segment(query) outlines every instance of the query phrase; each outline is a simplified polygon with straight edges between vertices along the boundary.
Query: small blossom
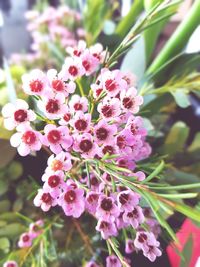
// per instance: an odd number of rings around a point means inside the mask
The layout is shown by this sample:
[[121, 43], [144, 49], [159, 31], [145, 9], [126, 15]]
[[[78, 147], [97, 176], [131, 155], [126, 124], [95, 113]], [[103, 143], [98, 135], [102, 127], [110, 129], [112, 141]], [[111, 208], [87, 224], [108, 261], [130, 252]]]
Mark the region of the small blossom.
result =
[[101, 232], [101, 235], [103, 239], [108, 239], [108, 238], [113, 236], [117, 236], [118, 232], [117, 233], [117, 229], [114, 223], [113, 222], [109, 222], [104, 220], [99, 220], [97, 224], [96, 229], [97, 231]]
[[118, 194], [117, 198], [118, 206], [121, 212], [122, 211], [130, 211], [139, 204], [139, 200], [140, 198], [139, 194], [133, 192], [129, 190], [125, 190], [127, 191], [122, 191], [122, 192]]
[[117, 256], [113, 255], [109, 256], [106, 258], [106, 267], [122, 267], [122, 265], [120, 261]]
[[58, 171], [68, 171], [72, 168], [71, 155], [68, 153], [63, 151], [61, 152], [55, 156], [56, 155], [52, 155], [49, 157], [47, 162], [48, 166], [45, 171], [46, 173], [50, 173]]
[[18, 267], [18, 265], [16, 261], [8, 261], [4, 263], [3, 266], [4, 267]]
[[99, 64], [99, 60], [90, 53], [89, 50], [85, 50], [85, 51], [81, 56], [82, 64], [85, 70], [86, 77], [87, 76], [88, 76], [95, 72], [96, 71]]
[[85, 267], [100, 267], [95, 261], [91, 260], [90, 262], [86, 263]]
[[138, 112], [139, 111], [139, 107], [142, 103], [143, 105], [143, 100], [142, 96], [137, 96], [137, 90], [133, 87], [132, 87], [127, 90], [128, 91], [124, 90], [120, 93], [121, 106], [124, 110], [133, 112], [134, 114]]
[[74, 112], [80, 111], [85, 112], [88, 110], [88, 101], [86, 97], [81, 97], [78, 95], [73, 95], [69, 102], [70, 111], [71, 109]]
[[72, 216], [75, 218], [79, 218], [84, 211], [85, 210], [85, 206], [84, 191], [83, 189], [75, 188], [75, 189], [69, 186], [62, 194], [59, 198], [58, 202], [60, 206], [62, 206], [63, 209], [67, 217], [68, 216]]
[[23, 233], [20, 237], [18, 244], [18, 245], [20, 248], [31, 247], [32, 245], [33, 235], [32, 237], [31, 233]]
[[76, 84], [72, 81], [66, 82], [61, 78], [60, 79], [59, 75], [55, 69], [52, 69], [47, 72], [47, 76], [50, 84], [50, 86], [54, 92], [55, 93], [63, 93], [66, 98], [67, 96], [68, 98], [69, 94], [75, 93], [74, 92], [76, 88]]
[[37, 194], [35, 198], [34, 199], [34, 205], [37, 207], [41, 207], [42, 210], [46, 212], [52, 207], [56, 206], [57, 205], [57, 201], [51, 196], [48, 190], [43, 189], [39, 189]]
[[76, 57], [77, 58], [72, 58], [68, 57], [68, 59], [67, 57], [60, 73], [59, 72], [59, 76], [63, 79], [67, 81], [69, 79], [73, 81], [82, 76], [85, 74], [85, 70], [80, 59]]
[[148, 258], [151, 262], [153, 262], [157, 259], [156, 258], [161, 256], [162, 254], [161, 250], [156, 246], [150, 246], [152, 245], [148, 246], [148, 250], [143, 251], [144, 256]]
[[113, 99], [107, 98], [103, 98], [105, 99], [101, 102], [99, 104], [97, 108], [98, 111], [105, 120], [111, 120], [116, 117], [120, 115], [121, 111], [120, 106], [120, 100], [116, 98], [111, 98]]
[[22, 77], [23, 85], [23, 89], [26, 94], [33, 95], [45, 95], [48, 90], [48, 83], [46, 75], [40, 70], [36, 69], [37, 70], [33, 70], [28, 74], [24, 74]]
[[38, 132], [34, 130], [29, 126], [25, 125], [21, 125], [21, 126], [18, 130], [18, 132], [12, 135], [10, 141], [10, 142], [12, 146], [17, 148], [18, 152], [21, 156], [26, 156], [32, 152], [34, 151], [38, 151], [41, 149], [42, 145], [41, 140], [42, 142], [42, 135]]
[[72, 125], [75, 131], [80, 132], [88, 132], [91, 126], [91, 114], [85, 114], [81, 111], [77, 111], [75, 115], [71, 121], [71, 125]]
[[139, 225], [144, 222], [144, 218], [145, 220], [142, 210], [142, 208], [138, 206], [135, 207], [130, 211], [124, 213], [123, 216], [123, 220], [127, 223], [128, 223], [134, 228], [138, 228]]
[[94, 214], [96, 213], [96, 210], [100, 194], [96, 192], [92, 191], [88, 192], [86, 196], [85, 203], [86, 208], [89, 213]]
[[59, 196], [62, 192], [66, 186], [65, 182], [64, 181], [64, 173], [61, 171], [56, 171], [55, 173], [47, 175], [48, 174], [44, 174], [42, 178], [43, 182], [44, 180], [45, 182], [43, 186], [43, 189], [49, 192], [52, 197], [54, 198], [59, 197]]
[[30, 224], [29, 227], [29, 232], [33, 238], [35, 238], [40, 235], [43, 231], [42, 228], [44, 226], [44, 222], [43, 220], [39, 220], [35, 222]]
[[4, 118], [4, 125], [6, 129], [11, 130], [12, 130], [21, 124], [30, 124], [30, 122], [35, 120], [36, 118], [36, 117], [35, 113], [31, 110], [29, 110], [29, 106], [28, 105], [24, 100], [18, 99], [17, 99], [15, 105], [11, 103], [8, 103], [4, 106], [2, 110], [2, 114]]
[[110, 125], [104, 120], [100, 120], [98, 124], [94, 127], [95, 140], [96, 140], [98, 144], [108, 144], [113, 141], [114, 135], [115, 135], [117, 131], [117, 127], [114, 125]]
[[107, 197], [102, 195], [99, 199], [96, 213], [96, 217], [103, 220], [109, 221], [113, 221], [119, 216], [119, 212], [120, 213], [118, 208], [114, 202], [114, 199], [111, 197]]
[[44, 129], [45, 136], [43, 140], [43, 144], [50, 147], [51, 151], [55, 153], [56, 154], [58, 154], [62, 152], [62, 148], [64, 148], [66, 150], [68, 150], [71, 145], [72, 145], [73, 141], [72, 137], [69, 135], [69, 131], [67, 127], [65, 126], [61, 126], [57, 127], [54, 125], [48, 124], [50, 125], [46, 125]]
[[134, 241], [130, 239], [127, 239], [125, 245], [125, 252], [128, 254], [130, 254], [134, 252], [135, 250]]

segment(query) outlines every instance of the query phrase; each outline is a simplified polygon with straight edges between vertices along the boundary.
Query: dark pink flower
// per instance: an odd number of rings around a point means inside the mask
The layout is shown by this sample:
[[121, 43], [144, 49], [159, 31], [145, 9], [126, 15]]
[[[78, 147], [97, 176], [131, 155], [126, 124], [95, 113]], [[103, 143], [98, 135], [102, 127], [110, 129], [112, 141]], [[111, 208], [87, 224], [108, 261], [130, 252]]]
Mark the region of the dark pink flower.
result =
[[121, 211], [125, 211], [129, 212], [130, 211], [139, 204], [139, 200], [140, 198], [139, 194], [136, 193], [130, 190], [126, 190], [119, 193], [117, 197], [118, 206], [120, 210]]
[[120, 261], [117, 256], [113, 255], [109, 256], [106, 258], [106, 267], [122, 267], [122, 265]]
[[114, 199], [111, 197], [107, 197], [103, 195], [102, 195], [99, 197], [97, 209], [95, 214], [97, 218], [102, 220], [109, 221], [115, 221], [115, 219], [119, 216], [120, 212], [118, 208], [114, 202]]
[[127, 223], [128, 223], [134, 228], [138, 228], [139, 225], [144, 222], [144, 218], [145, 220], [143, 213], [142, 208], [138, 206], [134, 207], [131, 211], [126, 211], [123, 215], [123, 220]]
[[99, 220], [95, 229], [100, 232], [101, 232], [101, 235], [103, 239], [107, 239], [112, 236], [117, 236], [118, 232], [117, 231], [117, 227], [116, 229], [115, 223], [103, 220]]

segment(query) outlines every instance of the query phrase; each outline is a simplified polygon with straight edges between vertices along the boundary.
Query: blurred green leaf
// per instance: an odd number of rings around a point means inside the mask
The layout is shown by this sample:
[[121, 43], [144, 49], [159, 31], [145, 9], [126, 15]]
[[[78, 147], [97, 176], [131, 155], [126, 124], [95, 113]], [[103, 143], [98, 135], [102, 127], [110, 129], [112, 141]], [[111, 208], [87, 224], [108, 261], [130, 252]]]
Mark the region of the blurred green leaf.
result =
[[8, 253], [10, 248], [10, 241], [6, 238], [0, 238], [0, 251], [1, 249], [4, 253]]
[[6, 212], [10, 210], [11, 205], [9, 200], [3, 200], [1, 201], [0, 202], [0, 213]]
[[200, 149], [200, 133], [197, 133], [195, 136], [195, 137], [192, 143], [188, 148], [188, 151], [191, 152], [196, 151], [194, 150]]
[[145, 48], [144, 37], [141, 36], [133, 45], [133, 46], [130, 50], [125, 56], [122, 62], [121, 66], [121, 70], [124, 71], [129, 71], [135, 74], [138, 80], [140, 80], [142, 77], [145, 71], [146, 67]]
[[13, 161], [8, 167], [7, 171], [6, 173], [11, 180], [15, 180], [19, 178], [23, 173], [23, 168], [21, 163], [16, 161]]
[[172, 127], [169, 133], [166, 138], [164, 146], [162, 148], [162, 153], [167, 154], [168, 154], [171, 156], [183, 150], [187, 139], [189, 134], [189, 128], [184, 122], [178, 121], [180, 122], [176, 122]]
[[23, 206], [23, 200], [20, 198], [19, 198], [14, 202], [13, 206], [13, 210], [14, 212], [18, 212], [22, 210]]
[[8, 185], [8, 180], [6, 178], [5, 176], [5, 178], [0, 180], [0, 196], [6, 193], [8, 189], [9, 183]]
[[[0, 118], [0, 142], [1, 140], [2, 139], [9, 140], [13, 133], [12, 131], [9, 131], [5, 129], [4, 124], [4, 120], [1, 116]], [[0, 146], [1, 148], [1, 143]]]
[[9, 238], [18, 237], [21, 233], [25, 232], [26, 228], [22, 225], [18, 223], [12, 223], [10, 224], [9, 224], [1, 228], [0, 229], [0, 237], [5, 237]]
[[190, 106], [189, 96], [184, 92], [184, 90], [179, 89], [174, 92], [171, 92], [171, 93], [173, 96], [178, 106], [180, 106], [182, 108], [188, 108], [186, 107]]

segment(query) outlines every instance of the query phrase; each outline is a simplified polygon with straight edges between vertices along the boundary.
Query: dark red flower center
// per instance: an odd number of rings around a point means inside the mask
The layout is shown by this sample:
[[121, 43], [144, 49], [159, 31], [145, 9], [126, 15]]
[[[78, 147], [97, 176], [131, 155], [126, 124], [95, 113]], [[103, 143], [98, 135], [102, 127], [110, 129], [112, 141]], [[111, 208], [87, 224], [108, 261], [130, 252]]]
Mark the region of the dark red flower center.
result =
[[42, 197], [41, 198], [41, 199], [44, 203], [49, 204], [52, 202], [52, 198], [50, 194], [48, 193], [43, 193]]
[[106, 89], [110, 92], [116, 89], [116, 84], [114, 80], [110, 79], [108, 79], [105, 83], [105, 85]]
[[117, 259], [115, 258], [110, 258], [110, 263], [113, 264], [117, 264]]
[[129, 198], [129, 195], [125, 193], [122, 193], [119, 197], [119, 202], [123, 205], [124, 205], [128, 202]]
[[104, 154], [108, 153], [110, 155], [114, 154], [114, 148], [112, 146], [108, 145], [104, 147], [102, 151], [103, 151]]
[[61, 135], [59, 131], [57, 130], [52, 130], [48, 133], [47, 138], [49, 142], [54, 144], [58, 143], [61, 139]]
[[112, 106], [108, 105], [104, 105], [101, 110], [102, 114], [106, 117], [108, 118], [112, 116], [113, 114], [113, 110]]
[[109, 228], [109, 226], [110, 226], [108, 222], [104, 221], [103, 220], [100, 224], [100, 227], [98, 227], [102, 230], [105, 230]]
[[96, 130], [96, 135], [98, 139], [102, 141], [103, 140], [105, 140], [108, 136], [108, 130], [106, 128], [102, 127]]
[[82, 63], [82, 64], [86, 71], [89, 71], [90, 67], [90, 62], [86, 60], [85, 59]]
[[86, 153], [90, 151], [92, 149], [93, 145], [91, 141], [86, 139], [87, 140], [82, 140], [79, 145], [80, 149], [84, 152]]
[[124, 136], [118, 136], [117, 139], [117, 146], [121, 149], [125, 148], [126, 144], [126, 141]]
[[127, 167], [127, 163], [126, 160], [122, 159], [121, 158], [118, 162], [118, 166], [121, 167], [125, 167], [123, 168]]
[[66, 113], [63, 118], [67, 123], [71, 118], [71, 114], [70, 113]]
[[74, 190], [69, 190], [69, 191], [65, 193], [64, 197], [65, 201], [69, 204], [74, 202], [76, 199], [76, 194]]
[[104, 198], [101, 202], [101, 208], [106, 211], [110, 211], [112, 209], [113, 205], [112, 200], [107, 198]]
[[8, 266], [6, 267], [16, 267], [16, 264], [12, 263], [10, 263], [6, 265]]
[[93, 53], [92, 55], [99, 60], [100, 60], [100, 55], [97, 53]]
[[36, 135], [33, 131], [27, 131], [23, 134], [22, 138], [23, 142], [28, 145], [31, 145], [35, 143], [37, 138]]
[[86, 121], [82, 119], [78, 119], [75, 123], [74, 125], [77, 130], [80, 131], [84, 131], [87, 127], [88, 125]]
[[137, 133], [138, 127], [137, 125], [136, 127], [136, 125], [132, 123], [130, 128], [133, 135]]
[[131, 98], [127, 97], [126, 97], [122, 100], [123, 106], [127, 109], [131, 109], [129, 108], [133, 107], [134, 102], [133, 101]]
[[144, 243], [147, 239], [147, 235], [145, 233], [141, 233], [138, 238], [138, 240], [140, 243]]
[[76, 66], [70, 66], [68, 70], [69, 72], [72, 76], [76, 76], [78, 74], [78, 70]]
[[91, 184], [91, 185], [96, 186], [100, 183], [99, 182], [97, 178], [93, 176], [92, 178], [91, 176], [91, 182], [90, 180]]
[[96, 93], [97, 97], [100, 95], [103, 90], [104, 89], [100, 88], [96, 90]]
[[28, 234], [25, 234], [25, 236], [24, 234], [22, 238], [23, 242], [27, 242], [31, 239], [30, 238]]
[[37, 93], [42, 91], [43, 89], [43, 83], [39, 80], [34, 80], [29, 83], [29, 84], [31, 91]]
[[52, 85], [53, 89], [59, 92], [64, 90], [65, 87], [63, 81], [58, 79], [54, 79], [52, 82]]
[[138, 217], [138, 211], [135, 207], [131, 212], [127, 213], [127, 216], [130, 218], [134, 218]]
[[48, 180], [48, 185], [52, 188], [53, 188], [57, 187], [60, 183], [60, 177], [56, 175], [53, 175], [49, 177]]
[[75, 111], [82, 110], [83, 107], [81, 103], [75, 103], [74, 105], [74, 109], [77, 110]]
[[20, 110], [15, 111], [14, 115], [15, 121], [20, 122], [24, 122], [27, 118], [27, 111], [22, 109], [18, 109]]
[[74, 49], [73, 54], [78, 57], [81, 55], [81, 52], [77, 50], [75, 50]]
[[59, 107], [60, 109], [58, 101], [53, 99], [50, 99], [46, 105], [46, 111], [49, 113], [53, 113], [53, 114], [59, 111]]
[[87, 199], [90, 204], [97, 201], [99, 197], [97, 194], [90, 194], [88, 198]]

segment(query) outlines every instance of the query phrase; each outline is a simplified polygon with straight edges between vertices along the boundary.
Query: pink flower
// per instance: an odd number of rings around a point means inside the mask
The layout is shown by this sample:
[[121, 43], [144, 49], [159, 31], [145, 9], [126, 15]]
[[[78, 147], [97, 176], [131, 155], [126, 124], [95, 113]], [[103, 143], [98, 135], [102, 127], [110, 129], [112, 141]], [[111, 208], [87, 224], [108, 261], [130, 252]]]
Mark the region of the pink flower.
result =
[[54, 119], [59, 119], [67, 110], [65, 102], [65, 98], [64, 94], [60, 93], [59, 93], [55, 95], [50, 94], [47, 96], [43, 97], [43, 99], [39, 101], [38, 102], [38, 106], [43, 113], [45, 113], [46, 117], [49, 119], [56, 120]]
[[150, 232], [140, 231], [139, 230], [136, 234], [136, 237], [134, 241], [134, 244], [137, 249], [145, 251], [147, 251], [150, 249], [147, 247], [151, 246], [155, 246], [158, 247], [160, 244], [156, 239], [154, 234]]
[[81, 62], [80, 58], [75, 58], [67, 57], [60, 73], [59, 74], [60, 77], [66, 81], [69, 79], [73, 81], [79, 78], [85, 74], [85, 70], [83, 66], [82, 65], [82, 60]]
[[41, 207], [41, 209], [45, 212], [49, 211], [50, 208], [56, 206], [57, 204], [56, 198], [55, 200], [50, 194], [48, 190], [44, 189], [39, 189], [37, 194], [35, 198], [34, 199], [34, 205], [37, 207]]
[[86, 208], [88, 212], [94, 215], [96, 211], [97, 206], [99, 197], [101, 195], [98, 193], [93, 191], [89, 191], [86, 196], [85, 203]]
[[17, 262], [13, 261], [8, 261], [4, 263], [3, 266], [4, 267], [18, 267], [18, 266]]
[[117, 227], [116, 229], [115, 223], [103, 220], [99, 220], [95, 229], [100, 232], [103, 239], [107, 239], [112, 236], [117, 236], [118, 232], [117, 231]]
[[103, 195], [102, 195], [99, 197], [97, 209], [95, 214], [97, 218], [102, 220], [109, 221], [113, 222], [119, 216], [120, 212], [118, 208], [114, 202], [114, 199], [111, 197], [107, 197]]
[[107, 92], [108, 96], [114, 97], [122, 90], [127, 88], [127, 83], [123, 78], [123, 76], [120, 70], [117, 70], [111, 71], [107, 69], [103, 69], [101, 73], [100, 80], [102, 84], [104, 90]]
[[31, 95], [45, 95], [45, 94], [48, 89], [47, 79], [46, 76], [41, 70], [35, 69], [36, 70], [32, 70], [29, 74], [25, 74], [22, 76], [23, 88], [26, 94]]
[[72, 117], [71, 111], [70, 113], [69, 110], [66, 106], [66, 112], [65, 113], [61, 115], [61, 119], [59, 121], [59, 125], [64, 126], [68, 126], [70, 124]]
[[144, 222], [145, 219], [142, 211], [142, 208], [138, 206], [134, 207], [131, 211], [126, 211], [123, 215], [123, 220], [127, 223], [128, 223], [134, 228], [138, 228], [139, 225]]
[[43, 175], [42, 180], [45, 181], [44, 186], [43, 184], [43, 188], [46, 192], [47, 190], [53, 198], [57, 198], [63, 191], [66, 187], [66, 183], [64, 181], [64, 173], [61, 171], [56, 171], [55, 173], [47, 175], [48, 174], [45, 174]]
[[135, 136], [136, 135], [142, 136], [146, 136], [147, 135], [147, 131], [143, 126], [143, 120], [140, 116], [134, 117], [133, 115], [129, 117], [125, 127], [126, 128], [130, 129], [131, 133]]
[[91, 84], [91, 86], [90, 86], [92, 90], [93, 94], [93, 96], [95, 99], [99, 97], [100, 97], [101, 94], [103, 94], [103, 89], [102, 85], [98, 84]]
[[71, 55], [69, 56], [76, 57], [80, 57], [82, 55], [86, 48], [86, 42], [82, 40], [81, 39], [78, 43], [78, 45], [74, 47], [67, 47], [66, 51]]
[[116, 220], [116, 223], [117, 229], [121, 230], [120, 229], [126, 228], [130, 225], [128, 223], [123, 220], [123, 214], [125, 213], [121, 212], [119, 216]]
[[76, 112], [79, 111], [86, 112], [88, 109], [88, 101], [86, 97], [81, 97], [78, 95], [73, 95], [70, 100], [69, 103], [70, 111]]
[[34, 223], [31, 223], [29, 226], [29, 232], [33, 238], [35, 238], [40, 235], [43, 231], [42, 227], [44, 226], [44, 222], [43, 220], [39, 220]]
[[135, 140], [130, 130], [126, 129], [123, 129], [115, 138], [115, 142], [117, 147], [118, 153], [118, 154], [125, 153], [127, 155], [131, 154], [132, 152], [131, 146], [135, 143]]
[[88, 132], [91, 126], [91, 114], [88, 114], [90, 113], [85, 114], [81, 111], [77, 111], [75, 115], [71, 121], [71, 125], [72, 125], [75, 131], [80, 132]]
[[122, 265], [120, 261], [117, 256], [113, 255], [109, 256], [106, 258], [106, 267], [122, 267]]
[[110, 98], [106, 97], [108, 98], [104, 98], [102, 102], [99, 103], [97, 109], [98, 111], [105, 120], [112, 120], [116, 117], [120, 115], [121, 111], [120, 107], [120, 103], [119, 99], [115, 98], [110, 99]]
[[88, 76], [95, 72], [97, 69], [99, 65], [99, 60], [90, 53], [89, 50], [85, 50], [83, 54], [81, 56], [82, 64], [85, 70], [85, 75]]
[[55, 156], [56, 155], [52, 155], [49, 157], [47, 162], [48, 166], [45, 171], [46, 173], [50, 173], [58, 171], [68, 171], [72, 168], [71, 155], [68, 153], [63, 151], [61, 152]]
[[67, 127], [66, 126], [62, 126], [56, 127], [55, 125], [49, 124], [45, 126], [44, 130], [45, 136], [43, 140], [43, 144], [50, 147], [51, 151], [56, 154], [58, 154], [63, 151], [61, 150], [63, 149], [68, 150], [71, 146], [73, 142], [73, 140], [71, 136], [69, 135], [69, 131]]
[[101, 63], [103, 63], [105, 59], [106, 53], [107, 52], [103, 50], [103, 48], [102, 44], [98, 43], [94, 44], [93, 46], [89, 47], [89, 50], [92, 55], [97, 58], [97, 60]]
[[[131, 170], [134, 170], [136, 166], [134, 161], [131, 157], [130, 159], [130, 155], [126, 156], [124, 155], [123, 157], [119, 157], [117, 160], [117, 164], [120, 168], [121, 167]], [[134, 174], [130, 175], [133, 176], [134, 176]]]
[[113, 141], [114, 135], [115, 135], [117, 131], [117, 127], [113, 124], [114, 125], [110, 125], [103, 119], [99, 121], [97, 125], [96, 124], [94, 128], [95, 142], [96, 140], [98, 144], [108, 144]]
[[74, 218], [78, 218], [81, 216], [85, 209], [85, 202], [84, 195], [84, 191], [83, 189], [75, 188], [68, 186], [61, 196], [59, 198], [58, 202], [60, 206], [62, 206], [63, 209], [67, 217], [68, 216], [73, 216]]
[[29, 106], [28, 105], [24, 100], [18, 99], [17, 98], [15, 105], [11, 103], [7, 103], [3, 108], [2, 110], [2, 114], [4, 118], [4, 125], [6, 129], [11, 130], [12, 130], [21, 124], [30, 124], [30, 121], [34, 121], [36, 118], [36, 117], [35, 113], [31, 110], [29, 110]]
[[139, 106], [143, 104], [143, 100], [142, 96], [137, 96], [137, 90], [133, 87], [132, 87], [127, 90], [125, 90], [121, 91], [120, 96], [122, 110], [123, 108], [126, 111], [130, 111], [135, 114], [136, 113], [139, 111]]
[[20, 237], [20, 238], [18, 242], [18, 246], [21, 248], [30, 247], [32, 246], [32, 243], [33, 237], [31, 233], [23, 233]]
[[34, 151], [38, 151], [41, 149], [42, 145], [41, 141], [42, 141], [42, 134], [34, 130], [29, 126], [25, 125], [20, 125], [17, 133], [13, 134], [10, 140], [11, 146], [16, 147], [18, 151], [18, 153], [22, 156], [26, 156], [32, 152]]
[[122, 73], [123, 77], [122, 77], [127, 83], [128, 87], [134, 87], [136, 86], [137, 78], [132, 72], [129, 72], [127, 71]]
[[121, 212], [122, 211], [132, 211], [134, 207], [136, 207], [139, 203], [140, 195], [130, 190], [126, 190], [119, 193], [117, 197], [118, 206]]
[[66, 82], [62, 79], [55, 69], [52, 69], [47, 72], [47, 76], [50, 84], [50, 86], [55, 93], [63, 93], [65, 97], [68, 97], [68, 95], [74, 93], [74, 92], [76, 88], [76, 84], [72, 81]]
[[135, 250], [134, 241], [130, 239], [128, 239], [126, 240], [125, 251], [128, 255], [129, 254], [133, 253]]
[[98, 148], [97, 144], [94, 143], [92, 135], [88, 133], [83, 133], [85, 134], [74, 136], [74, 143], [73, 148], [76, 152], [80, 152], [82, 157], [85, 158], [93, 158], [97, 153], [98, 155]]
[[162, 254], [161, 250], [156, 246], [148, 246], [148, 250], [143, 251], [144, 256], [148, 258], [151, 262], [153, 262], [157, 259], [156, 258], [161, 256]]

